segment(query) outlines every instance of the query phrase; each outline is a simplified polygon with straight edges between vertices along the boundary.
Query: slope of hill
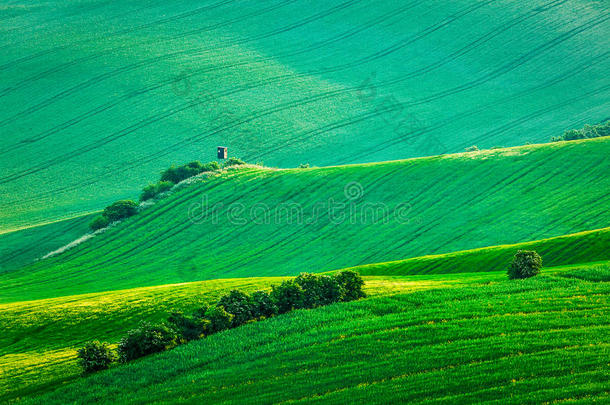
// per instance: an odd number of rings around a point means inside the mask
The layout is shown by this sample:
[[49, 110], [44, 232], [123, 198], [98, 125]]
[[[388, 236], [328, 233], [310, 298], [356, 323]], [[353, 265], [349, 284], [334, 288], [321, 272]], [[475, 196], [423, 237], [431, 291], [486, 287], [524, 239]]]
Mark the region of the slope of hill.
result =
[[436, 0], [398, 2], [347, 0], [340, 2], [277, 0], [265, 1], [148, 1], [110, 2], [99, 0], [37, 2], [28, 0], [0, 7], [0, 73], [0, 103], [11, 108], [0, 108], [0, 232], [100, 209], [110, 201], [134, 195], [139, 188], [172, 162], [212, 159], [215, 145], [228, 144], [231, 153], [253, 162], [262, 160], [270, 166], [292, 167], [307, 162], [317, 165], [378, 161], [459, 151], [473, 144], [485, 147], [545, 141], [567, 129], [607, 117], [610, 24], [606, 4], [587, 0], [478, 1], [462, 0], [440, 3]]
[[76, 240], [86, 234], [89, 230], [88, 223], [93, 219], [93, 215], [85, 215], [46, 224], [18, 230], [0, 235], [0, 273], [6, 272], [20, 268]]
[[[189, 312], [200, 304], [216, 300], [220, 294], [235, 288], [245, 291], [268, 288], [270, 284], [280, 282], [282, 278], [248, 278], [215, 280], [156, 286], [29, 301], [0, 304], [0, 327], [4, 332], [0, 339], [0, 367], [3, 371], [0, 387], [7, 394], [2, 399], [29, 395], [72, 379], [80, 372], [75, 363], [75, 349], [90, 339], [100, 339], [115, 342], [140, 319], [155, 321], [164, 319], [171, 310], [183, 310]], [[355, 269], [363, 274], [379, 274], [375, 276], [365, 276], [367, 295], [390, 295], [427, 289], [461, 287], [505, 280], [505, 269], [515, 251], [524, 248], [534, 248], [542, 253], [546, 267], [543, 273], [608, 282], [607, 262], [583, 264], [589, 260], [598, 260], [608, 254], [607, 247], [608, 228], [598, 231], [586, 232], [545, 240], [507, 246], [502, 246], [410, 259], [403, 261], [360, 266]], [[404, 276], [411, 273], [425, 273], [429, 274]], [[548, 268], [549, 264], [562, 267]], [[578, 262], [578, 265], [566, 266]]]
[[607, 264], [570, 270], [570, 278], [543, 275], [530, 280], [506, 281], [379, 297], [307, 311], [299, 311], [221, 333], [78, 381], [40, 398], [26, 398], [26, 403], [140, 403], [144, 397], [147, 402], [170, 403], [348, 403], [479, 403], [485, 401], [510, 404], [570, 402], [582, 404], [607, 401], [607, 360], [610, 353], [606, 337], [610, 330], [607, 315], [610, 293], [610, 283], [590, 280], [609, 279], [610, 268]]
[[607, 226], [610, 220], [607, 208], [610, 188], [609, 167], [610, 139], [601, 139], [556, 143], [373, 164], [308, 169], [276, 170], [250, 168], [229, 171], [185, 188], [121, 224], [65, 253], [0, 277], [4, 287], [0, 297], [3, 302], [216, 278], [295, 275], [303, 271], [326, 271], [358, 265], [552, 237]]
[[496, 246], [469, 250], [446, 254], [419, 257], [398, 261], [365, 265], [355, 267], [352, 269], [363, 275], [399, 275], [465, 273], [479, 271], [505, 271], [513, 256], [517, 250], [534, 250], [541, 255], [545, 266], [560, 266], [592, 261], [599, 261], [610, 260], [610, 227], [598, 230], [589, 231], [541, 240], [509, 245]]

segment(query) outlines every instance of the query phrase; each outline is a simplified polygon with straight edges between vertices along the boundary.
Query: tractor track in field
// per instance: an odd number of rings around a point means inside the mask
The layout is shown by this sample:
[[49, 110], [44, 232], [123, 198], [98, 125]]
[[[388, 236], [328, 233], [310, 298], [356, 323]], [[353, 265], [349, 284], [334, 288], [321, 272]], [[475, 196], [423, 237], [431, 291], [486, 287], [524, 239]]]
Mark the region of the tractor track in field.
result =
[[[142, 90], [137, 90], [124, 96], [119, 99], [101, 106], [75, 119], [69, 121], [44, 133], [21, 142], [12, 147], [5, 148], [4, 153], [11, 151], [21, 145], [28, 145], [45, 138], [59, 131], [67, 128], [85, 119], [95, 115], [112, 107], [125, 100], [148, 92], [175, 81], [172, 79]], [[492, 31], [483, 37], [478, 39], [450, 56], [450, 61], [462, 55], [475, 48], [477, 43], [485, 42], [498, 35], [513, 26], [525, 20], [527, 14], [517, 18], [510, 24], [502, 26], [498, 29]], [[324, 69], [309, 73], [293, 77], [295, 75], [281, 75], [269, 80], [264, 80], [256, 84], [242, 87], [236, 90], [240, 91], [251, 89], [261, 85], [267, 85], [274, 82], [281, 82], [281, 80], [289, 77], [296, 79], [299, 77], [305, 77], [310, 74], [321, 74], [326, 71]], [[345, 34], [341, 35], [333, 39], [314, 45], [313, 49], [309, 49], [299, 50], [295, 52], [289, 53], [290, 56], [310, 51], [317, 48], [343, 39], [346, 37], [354, 34], [354, 30]], [[401, 77], [400, 81], [428, 72], [444, 64], [449, 62], [449, 60], [441, 60], [437, 64], [411, 73], [412, 76]], [[549, 8], [560, 4], [566, 0], [555, 1], [549, 3]], [[214, 94], [211, 96], [218, 97], [230, 94], [235, 94], [235, 90], [224, 94]], [[219, 68], [231, 68], [241, 64], [226, 65]], [[410, 4], [398, 12], [403, 12], [414, 5]], [[377, 19], [371, 24], [369, 24], [366, 28], [373, 26], [377, 23]], [[532, 16], [537, 14], [542, 11], [534, 10]], [[355, 30], [355, 34], [363, 30], [360, 28]], [[277, 56], [273, 56], [265, 59], [275, 59]], [[381, 21], [385, 20], [386, 15], [381, 17]], [[246, 62], [242, 64], [248, 65], [251, 62]], [[422, 33], [417, 38], [422, 39]], [[488, 38], [484, 41], [481, 40], [486, 37]], [[209, 72], [210, 69], [203, 70]], [[254, 61], [257, 63], [262, 61]]]
[[[104, 140], [100, 144], [100, 140], [96, 145], [86, 147], [66, 155], [46, 163], [30, 169], [24, 172], [13, 174], [0, 179], [0, 184], [8, 182], [49, 167], [53, 165], [53, 162], [61, 162], [68, 158], [78, 156], [83, 153], [97, 148], [108, 143], [108, 140]], [[186, 107], [177, 109], [172, 112], [168, 113], [164, 116], [158, 116], [148, 121], [141, 122], [125, 129], [123, 134], [120, 134], [112, 140], [121, 138], [145, 126], [163, 119], [182, 111], [192, 108], [195, 104], [192, 102], [187, 104]], [[526, 62], [526, 60], [523, 60], [515, 66], [508, 70], [504, 69], [497, 72], [493, 78], [488, 76], [477, 80], [478, 85], [482, 84], [489, 80], [507, 72]], [[320, 95], [327, 98], [320, 98], [320, 100], [332, 97], [336, 94], [346, 93], [350, 91], [359, 90], [359, 85], [358, 87], [348, 88], [337, 90], [327, 93], [327, 96]], [[400, 81], [405, 80], [401, 78], [393, 79], [379, 84], [380, 87], [395, 84]], [[474, 85], [466, 89], [462, 89], [463, 86], [458, 86], [458, 90], [454, 90], [451, 94], [461, 91], [465, 91], [475, 86]], [[416, 105], [428, 102], [427, 100], [421, 101], [410, 103], [408, 105]], [[337, 123], [335, 129], [345, 125]], [[234, 125], [225, 129], [229, 129], [235, 127]], [[371, 116], [376, 116], [380, 114], [374, 114]], [[359, 122], [362, 120], [360, 119], [354, 122]], [[405, 105], [401, 104], [400, 109]], [[245, 122], [242, 122], [237, 125], [241, 125]], [[502, 26], [502, 30], [507, 29]], [[301, 105], [303, 104], [295, 104], [295, 106]]]
[[[30, 107], [0, 121], [0, 128], [23, 117], [38, 111], [50, 105], [79, 91], [100, 83], [109, 78], [117, 76], [124, 73], [136, 70], [142, 67], [154, 64], [166, 59], [170, 59], [177, 56], [193, 53], [197, 48], [173, 52], [139, 61], [93, 77], [83, 82], [50, 97]], [[245, 39], [243, 43], [245, 43], [283, 33], [302, 26], [325, 17], [334, 13], [340, 11], [361, 0], [348, 0], [348, 1], [295, 23], [267, 33]], [[224, 46], [238, 45], [230, 43]]]
[[[73, 230], [84, 222], [84, 218], [79, 218], [67, 227], [45, 236], [46, 239], [53, 239]], [[11, 252], [10, 254], [3, 256], [0, 260], [0, 266], [4, 264], [8, 263], [13, 260], [17, 257], [25, 253], [32, 248], [32, 245], [28, 245], [21, 248]], [[0, 274], [7, 273], [0, 270]], [[70, 219], [65, 221], [71, 221]]]
[[[610, 50], [606, 52], [572, 68], [564, 72], [550, 80], [541, 84], [502, 98], [495, 101], [455, 115], [438, 123], [419, 130], [415, 131], [408, 136], [402, 135], [392, 138], [376, 145], [376, 149], [384, 150], [405, 141], [413, 140], [417, 137], [444, 127], [456, 121], [482, 112], [489, 108], [509, 102], [516, 98], [522, 97], [552, 86], [575, 76], [600, 63], [610, 57]], [[348, 156], [348, 162], [352, 162], [367, 155], [369, 152], [359, 152], [352, 155]]]
[[[85, 44], [101, 40], [109, 39], [113, 37], [135, 32], [142, 29], [151, 28], [168, 22], [172, 22], [184, 18], [237, 1], [238, 0], [223, 0], [217, 3], [177, 15], [138, 26], [137, 27], [127, 28], [113, 32], [107, 33], [101, 36], [90, 38], [58, 46], [7, 62], [0, 66], [0, 71], [14, 67], [21, 63], [30, 61], [40, 57], [60, 51], [69, 49], [71, 46]], [[159, 6], [162, 2], [152, 7], [148, 5], [137, 10], [136, 12], [153, 8]], [[119, 14], [110, 18], [121, 17], [135, 13], [131, 11]], [[23, 41], [12, 45], [17, 45], [28, 42]], [[111, 48], [108, 52], [113, 52]], [[45, 24], [38, 24], [39, 26]]]
[[[547, 86], [556, 84], [580, 72], [580, 69], [594, 64], [588, 61], [583, 64], [568, 72], [558, 76], [543, 84], [521, 92], [517, 93], [518, 97], [527, 94], [531, 91], [536, 91]], [[58, 192], [65, 191], [73, 191], [84, 185], [80, 182], [79, 184], [54, 190], [32, 197], [34, 199], [40, 198], [46, 195], [52, 195]], [[148, 161], [152, 161], [158, 157], [171, 152], [175, 148], [181, 145], [177, 144], [163, 150], [154, 154], [148, 156]], [[114, 172], [114, 170], [109, 170], [99, 176], [88, 179], [86, 185], [95, 184], [99, 179], [103, 178], [109, 174]], [[385, 148], [403, 141], [407, 138], [401, 136], [394, 139], [389, 146], [386, 142], [379, 145]], [[141, 164], [145, 158], [140, 158], [127, 163], [127, 169]], [[475, 109], [462, 115], [469, 116], [490, 107], [486, 105]], [[439, 128], [446, 125], [459, 118], [454, 116], [438, 125]], [[514, 95], [510, 95], [499, 102], [503, 103], [512, 99]], [[26, 199], [16, 202], [21, 203], [31, 201], [31, 199]], [[604, 58], [608, 57], [609, 52], [601, 56]], [[599, 62], [598, 58], [593, 59]]]
[[[530, 167], [522, 167], [519, 172], [512, 172], [497, 181], [493, 184], [489, 184], [487, 189], [482, 190], [477, 194], [466, 200], [459, 206], [453, 209], [458, 210], [465, 205], [469, 206], [476, 202], [481, 202], [486, 196], [490, 195], [492, 190], [499, 188], [504, 189], [530, 173], [533, 169]], [[411, 232], [411, 237], [398, 243], [394, 246], [386, 247], [386, 250], [392, 251], [396, 251], [413, 242], [417, 239], [417, 235], [428, 232], [435, 227], [439, 223], [443, 221], [443, 217], [438, 217], [435, 223], [424, 224]], [[546, 162], [550, 161], [559, 151], [554, 151], [554, 153], [549, 153], [544, 161], [537, 160], [537, 168], [542, 166]], [[432, 210], [443, 202], [441, 198], [431, 203], [426, 204], [426, 210]], [[377, 253], [365, 257], [364, 261], [370, 263], [371, 260]], [[418, 215], [425, 217], [427, 216], [426, 211], [419, 211]], [[434, 254], [437, 252], [433, 249], [429, 254]], [[456, 186], [458, 188], [459, 182]]]
[[[19, 148], [30, 145], [61, 131], [69, 128], [88, 118], [94, 117], [100, 113], [105, 111], [135, 97], [143, 95], [162, 87], [170, 85], [176, 82], [176, 78], [172, 77], [147, 87], [131, 91], [123, 95], [56, 126], [34, 136], [27, 138], [7, 147], [0, 151], [0, 155], [5, 154]], [[240, 66], [246, 66], [260, 63], [280, 57], [293, 56], [309, 52], [313, 50], [318, 49], [332, 43], [337, 42], [347, 37], [361, 32], [365, 29], [385, 20], [386, 14], [380, 19], [375, 19], [373, 23], [369, 24], [363, 29], [359, 27], [346, 33], [306, 48], [278, 55], [262, 58], [252, 61], [246, 61], [218, 66], [210, 66], [191, 72], [184, 74], [181, 79], [188, 80], [196, 76], [213, 71], [232, 68]], [[237, 91], [227, 91], [210, 95], [216, 97], [233, 94], [238, 92], [255, 88], [261, 85], [268, 85], [269, 81], [262, 80], [253, 85], [237, 87]], [[272, 78], [281, 83], [280, 79], [291, 78], [295, 80], [306, 75], [300, 75], [286, 74]], [[405, 7], [402, 12], [411, 7]], [[395, 15], [395, 13], [387, 13]]]

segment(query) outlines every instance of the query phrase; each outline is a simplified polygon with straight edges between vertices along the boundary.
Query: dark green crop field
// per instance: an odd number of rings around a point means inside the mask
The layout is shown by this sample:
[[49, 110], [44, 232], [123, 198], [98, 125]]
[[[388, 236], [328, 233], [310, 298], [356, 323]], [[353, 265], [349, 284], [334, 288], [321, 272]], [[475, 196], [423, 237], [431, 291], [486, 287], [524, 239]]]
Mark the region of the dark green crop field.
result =
[[294, 167], [302, 163], [326, 165], [389, 160], [461, 151], [472, 144], [485, 148], [543, 142], [567, 129], [608, 118], [610, 15], [604, 1], [576, 0], [534, 0], [520, 3], [510, 0], [412, 0], [399, 2], [351, 0], [328, 2], [317, 0], [219, 1], [94, 0], [41, 2], [26, 0], [0, 6], [0, 232], [97, 210], [113, 200], [131, 196], [170, 163], [212, 159], [216, 145], [228, 145], [232, 155], [273, 166]]

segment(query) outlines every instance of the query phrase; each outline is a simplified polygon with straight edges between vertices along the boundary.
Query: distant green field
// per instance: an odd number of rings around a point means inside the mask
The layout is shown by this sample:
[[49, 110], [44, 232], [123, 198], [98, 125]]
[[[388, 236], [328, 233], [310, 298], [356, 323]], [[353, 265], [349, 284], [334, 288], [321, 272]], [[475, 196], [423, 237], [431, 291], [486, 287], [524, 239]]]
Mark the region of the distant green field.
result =
[[0, 273], [11, 271], [28, 264], [74, 241], [89, 232], [88, 222], [94, 217], [91, 215], [85, 215], [67, 219], [51, 223], [24, 229], [4, 234], [0, 234]]
[[610, 260], [610, 228], [605, 228], [600, 230], [584, 232], [542, 240], [510, 245], [488, 247], [446, 254], [425, 256], [398, 261], [358, 266], [352, 269], [363, 275], [399, 275], [464, 273], [480, 271], [506, 271], [509, 263], [517, 250], [534, 250], [542, 256], [544, 266], [560, 266], [592, 261], [599, 261]]
[[484, 148], [547, 141], [552, 135], [609, 117], [610, 18], [606, 2], [585, 0], [456, 0], [362, 1], [228, 0], [186, 1], [135, 0], [115, 2], [103, 0], [55, 0], [48, 2], [26, 0], [0, 5], [0, 232], [98, 210], [115, 199], [136, 196], [138, 190], [171, 163], [213, 159], [216, 145], [227, 145], [232, 155], [273, 166], [294, 167], [301, 163], [324, 165], [379, 161], [460, 151], [474, 143]]
[[411, 257], [536, 240], [605, 227], [610, 223], [610, 213], [607, 209], [610, 162], [610, 139], [594, 139], [372, 164], [309, 169], [275, 170], [251, 168], [231, 171], [185, 188], [123, 223], [63, 254], [0, 276], [0, 302], [45, 298], [58, 296], [217, 278], [295, 275], [303, 271], [327, 271], [364, 264], [401, 260]]
[[[507, 404], [552, 403], [605, 403], [608, 399], [607, 373], [610, 350], [606, 337], [610, 331], [607, 313], [610, 302], [610, 263], [577, 266], [527, 280], [501, 281], [491, 273], [480, 274], [467, 285], [440, 285], [436, 289], [403, 293], [397, 287], [392, 294], [377, 296], [357, 302], [295, 312], [221, 333], [193, 343], [85, 378], [42, 397], [26, 397], [25, 403], [237, 403], [444, 403], [448, 404], [489, 402]], [[386, 281], [410, 279], [389, 277]], [[469, 276], [462, 278], [468, 284]]]

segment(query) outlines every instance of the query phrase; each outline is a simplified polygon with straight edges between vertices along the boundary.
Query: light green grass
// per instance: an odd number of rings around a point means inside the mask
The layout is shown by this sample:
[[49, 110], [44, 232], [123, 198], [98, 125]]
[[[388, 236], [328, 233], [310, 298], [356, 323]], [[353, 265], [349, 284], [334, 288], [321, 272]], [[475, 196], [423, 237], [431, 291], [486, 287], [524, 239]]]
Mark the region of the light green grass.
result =
[[230, 153], [254, 162], [262, 160], [270, 166], [291, 167], [307, 162], [318, 165], [377, 161], [460, 151], [474, 143], [484, 148], [547, 141], [552, 136], [608, 117], [609, 24], [605, 2], [538, 0], [519, 2], [511, 0], [459, 0], [448, 2], [433, 0], [397, 2], [345, 0], [340, 2], [275, 0], [267, 1], [161, 1], [137, 0], [126, 2], [54, 0], [48, 3], [26, 0], [0, 7], [0, 104], [0, 232], [61, 218], [66, 214], [98, 210], [115, 199], [136, 196], [139, 189], [172, 163], [213, 159], [216, 145], [229, 145]]
[[543, 403], [558, 401], [593, 402], [607, 397], [607, 360], [610, 353], [606, 337], [610, 331], [608, 317], [610, 286], [607, 282], [589, 281], [609, 277], [610, 264], [573, 266], [571, 274], [580, 274], [578, 278], [543, 275], [530, 280], [502, 281], [492, 278], [456, 288], [445, 288], [377, 296], [357, 302], [292, 313], [232, 330], [86, 378], [41, 398], [30, 398], [29, 403], [263, 403], [445, 403], [449, 404], [487, 401], [506, 404]]
[[605, 227], [610, 223], [606, 202], [610, 185], [609, 169], [610, 139], [594, 139], [372, 164], [278, 171], [250, 168], [233, 171], [187, 187], [103, 234], [61, 255], [1, 276], [0, 302], [15, 301], [217, 278], [294, 275], [304, 271], [327, 271], [371, 263], [378, 263], [418, 256], [536, 240]]
[[[127, 330], [137, 325], [140, 320], [157, 321], [164, 320], [171, 310], [183, 310], [187, 313], [204, 304], [216, 301], [220, 295], [234, 288], [249, 292], [258, 289], [268, 289], [271, 284], [279, 284], [283, 278], [262, 278], [227, 279], [139, 288], [109, 292], [79, 295], [32, 301], [26, 301], [0, 305], [0, 327], [3, 331], [0, 341], [0, 366], [1, 373], [0, 390], [5, 392], [4, 398], [13, 398], [51, 389], [78, 376], [80, 370], [76, 363], [76, 349], [88, 340], [99, 339], [116, 343]], [[369, 295], [386, 295], [442, 287], [454, 287], [504, 278], [504, 275], [482, 273], [475, 275], [446, 275], [442, 277], [367, 277], [365, 289]]]

